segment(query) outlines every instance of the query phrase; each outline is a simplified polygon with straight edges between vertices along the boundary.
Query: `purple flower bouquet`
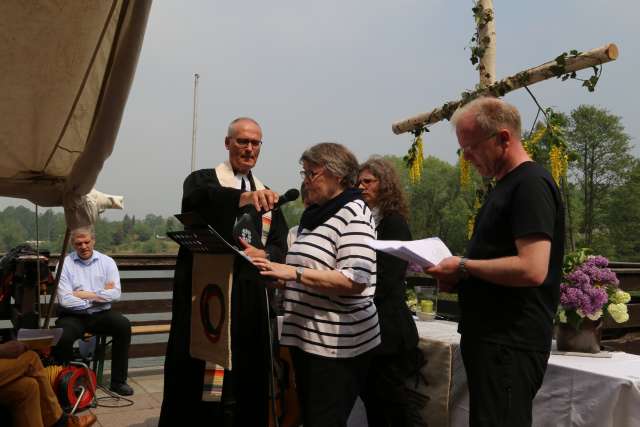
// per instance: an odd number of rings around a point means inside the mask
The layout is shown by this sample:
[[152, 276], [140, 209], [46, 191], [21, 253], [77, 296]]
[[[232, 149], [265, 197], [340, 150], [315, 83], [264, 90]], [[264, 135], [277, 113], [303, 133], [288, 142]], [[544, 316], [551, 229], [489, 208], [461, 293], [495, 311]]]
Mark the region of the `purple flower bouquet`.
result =
[[626, 322], [629, 318], [626, 304], [630, 299], [630, 295], [619, 289], [619, 281], [615, 273], [608, 268], [609, 261], [604, 256], [587, 256], [587, 250], [584, 249], [575, 253], [568, 254], [565, 259], [565, 266], [563, 280], [560, 286], [560, 304], [557, 315], [557, 320], [561, 323], [568, 323], [578, 329], [584, 318], [596, 321], [600, 319], [604, 313], [608, 313], [618, 323]]

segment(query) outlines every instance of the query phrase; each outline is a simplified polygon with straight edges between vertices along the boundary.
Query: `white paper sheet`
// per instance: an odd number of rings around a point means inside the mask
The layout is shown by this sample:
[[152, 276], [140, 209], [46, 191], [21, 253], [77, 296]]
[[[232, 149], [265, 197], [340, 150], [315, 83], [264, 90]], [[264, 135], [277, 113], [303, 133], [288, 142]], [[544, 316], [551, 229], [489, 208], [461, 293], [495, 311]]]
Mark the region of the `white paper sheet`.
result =
[[437, 264], [443, 259], [453, 255], [445, 244], [437, 237], [432, 237], [424, 239], [411, 241], [400, 241], [370, 240], [368, 243], [373, 249], [384, 252], [402, 259], [406, 261], [415, 263], [423, 267], [429, 267]]
[[63, 330], [62, 328], [42, 329], [30, 329], [22, 328], [18, 330], [17, 336], [17, 340], [26, 344], [30, 349], [34, 350], [38, 349], [39, 350], [56, 345], [62, 335]]

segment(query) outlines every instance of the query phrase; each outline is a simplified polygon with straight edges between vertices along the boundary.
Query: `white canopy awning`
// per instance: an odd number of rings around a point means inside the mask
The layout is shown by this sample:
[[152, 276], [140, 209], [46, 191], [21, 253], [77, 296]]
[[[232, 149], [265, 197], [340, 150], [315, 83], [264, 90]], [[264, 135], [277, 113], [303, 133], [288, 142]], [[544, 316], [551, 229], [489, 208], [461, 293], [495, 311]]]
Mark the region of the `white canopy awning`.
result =
[[138, 60], [152, 0], [70, 1], [56, 2], [44, 1], [2, 0], [0, 8], [0, 196], [23, 198], [43, 206], [64, 206], [69, 228], [90, 224], [94, 219], [96, 196], [88, 197], [106, 160], [112, 152]]

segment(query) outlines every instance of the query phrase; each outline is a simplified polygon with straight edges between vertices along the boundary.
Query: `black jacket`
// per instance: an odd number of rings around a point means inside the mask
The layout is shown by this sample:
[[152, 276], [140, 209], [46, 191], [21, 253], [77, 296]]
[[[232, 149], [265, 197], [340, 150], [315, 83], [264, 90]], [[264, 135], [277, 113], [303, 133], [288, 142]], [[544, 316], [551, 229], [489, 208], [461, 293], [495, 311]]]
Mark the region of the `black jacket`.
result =
[[[381, 252], [377, 252], [377, 275], [376, 292], [374, 300], [378, 311], [381, 333], [381, 344], [376, 351], [381, 354], [393, 353], [413, 348], [417, 345], [418, 339], [417, 329], [411, 313], [405, 302], [405, 291], [406, 287], [405, 276], [408, 263], [398, 258]], [[401, 215], [395, 213], [386, 216], [380, 221], [377, 227], [377, 240], [411, 240], [411, 234], [407, 223]]]

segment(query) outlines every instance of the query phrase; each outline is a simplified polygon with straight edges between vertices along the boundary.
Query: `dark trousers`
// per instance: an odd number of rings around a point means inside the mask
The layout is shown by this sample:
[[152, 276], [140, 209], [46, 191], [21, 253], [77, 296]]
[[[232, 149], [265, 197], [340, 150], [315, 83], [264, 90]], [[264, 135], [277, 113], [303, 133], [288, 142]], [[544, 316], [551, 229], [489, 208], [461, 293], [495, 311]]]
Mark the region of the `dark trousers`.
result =
[[410, 408], [410, 398], [407, 393], [406, 383], [409, 378], [417, 373], [422, 366], [425, 358], [417, 347], [410, 350], [400, 350], [396, 353], [386, 354], [375, 354], [372, 359], [365, 389], [360, 396], [365, 405], [369, 427], [400, 427], [413, 425]]
[[371, 351], [352, 358], [326, 358], [307, 353], [296, 347], [292, 347], [291, 352], [304, 427], [343, 427], [347, 425], [347, 421], [357, 397], [364, 389], [371, 358]]
[[463, 335], [461, 342], [461, 352], [467, 376], [470, 401], [470, 427], [523, 427], [532, 425], [532, 402], [542, 383], [549, 356], [549, 352], [540, 352], [517, 349], [503, 345], [467, 339]]
[[53, 350], [53, 355], [59, 363], [68, 363], [73, 358], [73, 345], [76, 340], [83, 338], [86, 332], [107, 335], [112, 337], [112, 358], [111, 383], [124, 383], [127, 379], [129, 349], [131, 338], [131, 323], [123, 314], [110, 310], [106, 310], [91, 314], [82, 314], [65, 312], [60, 313], [56, 323], [57, 327], [63, 328], [63, 333], [61, 339]]

